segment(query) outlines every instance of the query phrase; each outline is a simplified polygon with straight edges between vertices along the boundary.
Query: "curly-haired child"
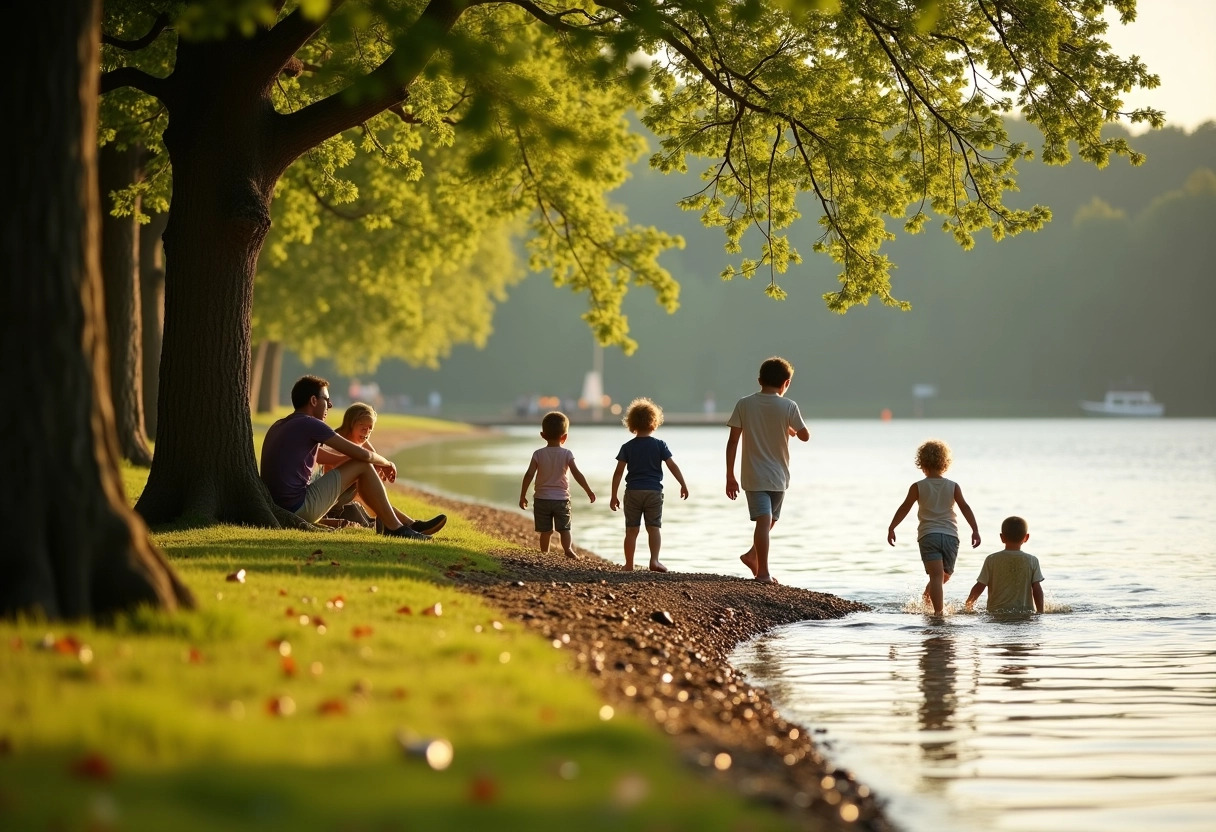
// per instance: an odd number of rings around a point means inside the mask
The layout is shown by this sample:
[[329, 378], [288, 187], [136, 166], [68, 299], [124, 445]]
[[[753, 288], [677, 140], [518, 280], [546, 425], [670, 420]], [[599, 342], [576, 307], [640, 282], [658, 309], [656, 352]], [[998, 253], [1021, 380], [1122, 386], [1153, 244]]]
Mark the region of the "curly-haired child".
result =
[[941, 440], [929, 440], [919, 445], [914, 462], [926, 477], [912, 484], [903, 503], [897, 508], [888, 530], [888, 543], [893, 547], [896, 541], [895, 528], [906, 517], [914, 503], [918, 505], [918, 544], [928, 580], [924, 593], [925, 601], [932, 604], [935, 614], [942, 615], [944, 605], [944, 585], [953, 574], [959, 548], [958, 525], [954, 508], [956, 504], [970, 525], [972, 547], [979, 547], [981, 540], [975, 517], [958, 484], [942, 476], [952, 462], [950, 448]]
[[644, 519], [647, 532], [650, 556], [649, 569], [656, 572], [669, 571], [659, 560], [663, 503], [662, 466], [666, 465], [680, 485], [680, 497], [687, 500], [689, 492], [682, 474], [665, 442], [654, 437], [654, 433], [663, 422], [663, 409], [648, 398], [639, 398], [630, 403], [622, 422], [636, 436], [622, 446], [616, 458], [618, 463], [613, 476], [610, 507], [614, 512], [622, 505], [617, 493], [623, 476], [626, 484], [624, 499], [625, 531], [624, 546], [625, 571], [633, 571], [636, 542]]

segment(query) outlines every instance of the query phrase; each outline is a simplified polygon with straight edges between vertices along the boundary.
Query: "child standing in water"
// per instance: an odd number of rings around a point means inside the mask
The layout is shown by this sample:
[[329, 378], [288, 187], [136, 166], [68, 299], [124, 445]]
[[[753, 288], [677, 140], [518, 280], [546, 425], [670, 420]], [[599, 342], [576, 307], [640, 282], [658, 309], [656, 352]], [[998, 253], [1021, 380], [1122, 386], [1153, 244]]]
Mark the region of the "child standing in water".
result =
[[[337, 434], [355, 444], [375, 452], [370, 440], [377, 417], [376, 411], [366, 403], [356, 402], [345, 411], [342, 423], [336, 430]], [[424, 535], [433, 535], [444, 527], [447, 520], [446, 515], [440, 514], [428, 520], [415, 521], [394, 506], [393, 511], [401, 523]], [[356, 486], [352, 485], [340, 497], [326, 518], [343, 518], [345, 508], [356, 500], [360, 506], [364, 504], [357, 491]], [[346, 461], [346, 457], [323, 449], [324, 460], [319, 453], [319, 460], [324, 462], [327, 471]], [[378, 469], [379, 476], [386, 484], [396, 480], [396, 469]], [[376, 518], [377, 532], [384, 526], [381, 518]]]
[[975, 603], [987, 588], [989, 592], [987, 606], [988, 612], [1023, 613], [1033, 612], [1043, 613], [1045, 605], [1041, 584], [1044, 579], [1038, 559], [1020, 549], [1029, 538], [1027, 522], [1022, 517], [1012, 516], [1003, 520], [999, 537], [1005, 546], [1004, 550], [989, 555], [985, 560], [980, 573], [966, 600], [965, 608], [972, 611]]
[[626, 486], [624, 501], [625, 526], [624, 553], [626, 571], [633, 571], [636, 543], [644, 517], [650, 553], [649, 570], [657, 572], [669, 571], [658, 559], [661, 542], [661, 528], [663, 501], [662, 482], [664, 463], [680, 485], [680, 498], [687, 499], [689, 493], [682, 474], [665, 442], [654, 437], [654, 433], [663, 422], [663, 409], [648, 398], [637, 398], [630, 404], [622, 423], [636, 436], [622, 446], [617, 456], [618, 464], [613, 475], [610, 508], [615, 512], [622, 505], [617, 493], [624, 474]]
[[888, 530], [888, 543], [893, 547], [896, 541], [895, 528], [906, 517], [914, 503], [918, 505], [918, 543], [925, 570], [929, 577], [923, 598], [933, 606], [935, 614], [942, 615], [944, 607], [944, 585], [953, 574], [959, 548], [958, 527], [954, 506], [958, 506], [971, 527], [971, 541], [973, 548], [979, 546], [981, 541], [976, 520], [957, 483], [942, 477], [952, 462], [949, 446], [939, 440], [928, 440], [917, 449], [915, 464], [925, 473], [925, 478], [911, 485], [904, 501], [897, 509]]
[[564, 554], [572, 559], [578, 557], [572, 546], [570, 496], [567, 469], [585, 491], [591, 503], [595, 503], [595, 496], [583, 475], [576, 466], [572, 452], [562, 447], [568, 437], [569, 421], [566, 415], [556, 410], [543, 416], [541, 437], [546, 440], [546, 446], [534, 452], [522, 482], [519, 504], [521, 509], [528, 509], [527, 490], [534, 476], [536, 480], [533, 511], [536, 530], [539, 534], [539, 549], [544, 554], [548, 554], [552, 533], [558, 531]]

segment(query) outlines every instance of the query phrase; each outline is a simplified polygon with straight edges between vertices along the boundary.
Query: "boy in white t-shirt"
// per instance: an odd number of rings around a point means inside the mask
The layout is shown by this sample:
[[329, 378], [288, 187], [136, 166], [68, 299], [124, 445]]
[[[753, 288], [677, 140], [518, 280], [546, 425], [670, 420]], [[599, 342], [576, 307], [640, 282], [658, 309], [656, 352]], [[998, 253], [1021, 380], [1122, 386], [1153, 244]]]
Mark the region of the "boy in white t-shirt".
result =
[[806, 443], [811, 435], [802, 418], [797, 403], [783, 397], [792, 380], [793, 367], [785, 358], [771, 357], [762, 363], [758, 379], [761, 391], [738, 400], [728, 421], [730, 432], [726, 449], [727, 474], [726, 493], [730, 500], [736, 499], [741, 488], [733, 472], [737, 450], [742, 438], [741, 482], [747, 499], [750, 519], [755, 523], [752, 547], [739, 558], [759, 582], [776, 583], [769, 571], [770, 531], [779, 518], [784, 496], [789, 484], [789, 437], [794, 436]]
[[534, 476], [536, 480], [533, 511], [536, 530], [539, 534], [539, 550], [548, 555], [552, 533], [556, 530], [559, 535], [565, 556], [572, 558], [578, 557], [572, 546], [570, 493], [567, 475], [567, 469], [586, 493], [591, 503], [595, 503], [595, 495], [575, 463], [572, 452], [562, 447], [568, 437], [569, 419], [565, 414], [554, 410], [543, 417], [541, 436], [547, 444], [533, 453], [530, 464], [523, 478], [519, 503], [521, 509], [528, 509], [527, 490]]
[[944, 607], [944, 585], [954, 572], [959, 546], [957, 518], [954, 511], [955, 504], [971, 526], [971, 542], [974, 549], [981, 541], [976, 520], [957, 483], [942, 476], [951, 464], [950, 448], [941, 440], [930, 440], [921, 444], [916, 453], [915, 464], [925, 473], [925, 478], [911, 485], [904, 501], [897, 509], [888, 530], [888, 543], [894, 547], [896, 539], [895, 529], [906, 516], [914, 503], [918, 505], [918, 545], [928, 580], [923, 596], [926, 602], [931, 603], [935, 614], [942, 615]]
[[1044, 596], [1041, 584], [1043, 577], [1038, 559], [1034, 556], [1021, 551], [1021, 547], [1029, 538], [1027, 522], [1022, 517], [1010, 516], [1002, 522], [1000, 537], [1005, 546], [1005, 550], [989, 555], [985, 560], [977, 581], [972, 588], [966, 601], [966, 607], [969, 611], [987, 587], [989, 593], [987, 606], [988, 612], [1044, 613]]

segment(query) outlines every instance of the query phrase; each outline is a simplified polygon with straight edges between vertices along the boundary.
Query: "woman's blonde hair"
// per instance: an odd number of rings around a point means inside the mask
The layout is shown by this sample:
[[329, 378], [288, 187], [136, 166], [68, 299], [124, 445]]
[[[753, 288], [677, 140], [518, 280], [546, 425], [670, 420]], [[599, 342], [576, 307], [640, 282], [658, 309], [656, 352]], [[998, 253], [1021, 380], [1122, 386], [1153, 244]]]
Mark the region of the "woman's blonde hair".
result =
[[631, 432], [647, 431], [652, 432], [662, 425], [665, 418], [661, 407], [648, 398], [642, 397], [633, 400], [628, 407], [622, 422]]
[[952, 460], [950, 448], [943, 440], [927, 440], [919, 446], [916, 453], [915, 465], [923, 471], [932, 470], [940, 472], [948, 470]]
[[369, 420], [374, 424], [377, 418], [377, 413], [370, 405], [362, 402], [356, 402], [349, 406], [344, 414], [342, 422], [336, 432], [344, 438], [350, 438], [357, 423], [362, 421]]

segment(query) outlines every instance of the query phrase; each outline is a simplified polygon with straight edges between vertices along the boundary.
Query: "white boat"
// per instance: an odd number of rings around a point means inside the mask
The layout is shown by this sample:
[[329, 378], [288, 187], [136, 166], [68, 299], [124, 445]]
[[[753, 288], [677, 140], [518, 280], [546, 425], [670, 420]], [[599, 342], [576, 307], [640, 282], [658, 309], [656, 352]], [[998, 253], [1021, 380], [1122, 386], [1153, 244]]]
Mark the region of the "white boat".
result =
[[1155, 400], [1150, 392], [1142, 390], [1108, 390], [1103, 401], [1098, 402], [1088, 401], [1080, 401], [1081, 408], [1086, 414], [1100, 416], [1143, 417], [1160, 417], [1164, 415], [1165, 405]]

